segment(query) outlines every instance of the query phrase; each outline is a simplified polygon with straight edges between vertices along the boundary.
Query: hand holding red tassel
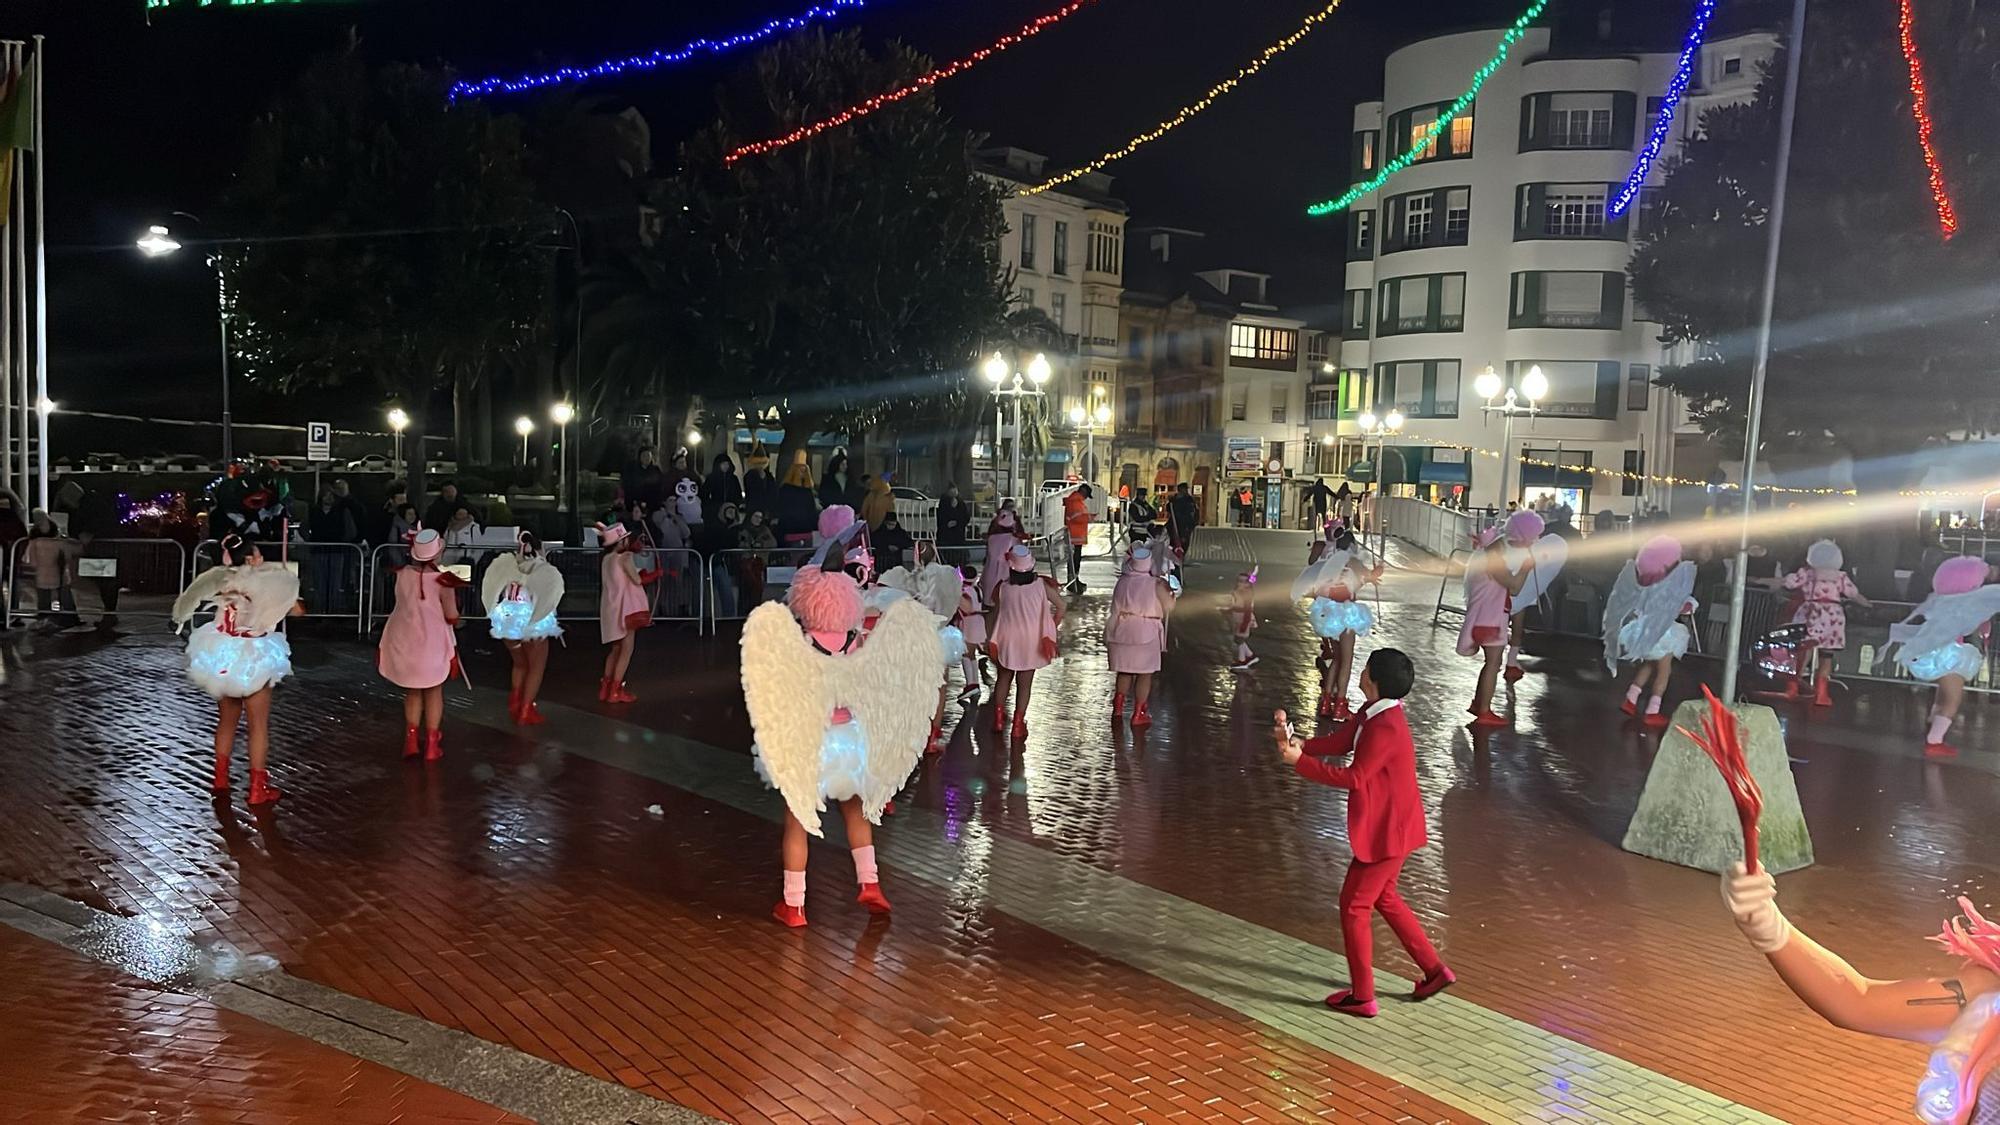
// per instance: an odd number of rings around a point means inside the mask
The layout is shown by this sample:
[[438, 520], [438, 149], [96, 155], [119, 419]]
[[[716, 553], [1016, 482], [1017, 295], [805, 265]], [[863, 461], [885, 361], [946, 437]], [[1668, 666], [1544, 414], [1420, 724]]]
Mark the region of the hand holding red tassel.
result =
[[1684, 727], [1677, 728], [1703, 750], [1720, 770], [1738, 812], [1743, 834], [1746, 872], [1754, 874], [1759, 870], [1758, 849], [1758, 823], [1763, 803], [1761, 790], [1750, 771], [1741, 745], [1740, 728], [1735, 715], [1704, 685], [1704, 694], [1709, 704], [1709, 714], [1702, 718], [1703, 733], [1698, 735]]

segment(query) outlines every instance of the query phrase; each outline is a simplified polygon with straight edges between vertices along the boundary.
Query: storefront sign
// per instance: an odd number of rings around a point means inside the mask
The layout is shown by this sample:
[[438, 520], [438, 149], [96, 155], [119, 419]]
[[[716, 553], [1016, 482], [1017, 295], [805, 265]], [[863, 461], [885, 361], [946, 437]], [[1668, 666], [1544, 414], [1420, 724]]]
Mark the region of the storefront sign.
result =
[[1226, 442], [1225, 472], [1230, 476], [1259, 474], [1263, 462], [1263, 444], [1261, 438], [1249, 437], [1227, 437]]

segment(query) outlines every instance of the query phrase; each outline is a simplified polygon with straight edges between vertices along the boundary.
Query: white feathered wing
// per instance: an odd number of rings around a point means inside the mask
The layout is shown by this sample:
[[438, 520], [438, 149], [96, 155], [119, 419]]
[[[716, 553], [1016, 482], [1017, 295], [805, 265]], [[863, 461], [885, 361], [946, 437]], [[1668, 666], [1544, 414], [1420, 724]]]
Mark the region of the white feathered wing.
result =
[[1291, 599], [1296, 601], [1312, 595], [1324, 587], [1334, 584], [1353, 556], [1352, 552], [1347, 550], [1328, 550], [1319, 560], [1306, 567], [1294, 580], [1290, 589]]
[[[1891, 626], [1889, 648], [1901, 650], [1896, 655], [1899, 663], [1954, 643], [1977, 630], [1979, 626], [2000, 612], [2000, 585], [1987, 585], [1965, 593], [1944, 595], [1934, 593], [1902, 622]], [[1912, 624], [1917, 618], [1922, 618], [1921, 624]]]
[[204, 604], [235, 606], [238, 611], [237, 629], [243, 633], [262, 634], [275, 630], [291, 612], [300, 597], [298, 576], [281, 563], [267, 563], [257, 566], [214, 567], [197, 576], [177, 598], [170, 612], [176, 628], [184, 626]]
[[1530, 548], [1532, 563], [1520, 591], [1513, 598], [1513, 613], [1517, 615], [1536, 604], [1559, 575], [1567, 560], [1568, 542], [1561, 535], [1549, 534], [1538, 539]]
[[[1649, 586], [1641, 585], [1638, 580], [1636, 560], [1628, 560], [1607, 600], [1603, 617], [1603, 635], [1606, 668], [1615, 672], [1619, 663], [1632, 653], [1648, 651], [1656, 645], [1678, 617], [1692, 593], [1695, 579], [1695, 564], [1684, 560], [1662, 580]], [[1643, 623], [1629, 648], [1621, 646], [1622, 630], [1627, 623], [1636, 619]]]
[[482, 604], [490, 618], [495, 608], [502, 600], [509, 586], [524, 582], [516, 554], [502, 554], [492, 559], [484, 574], [481, 591]]

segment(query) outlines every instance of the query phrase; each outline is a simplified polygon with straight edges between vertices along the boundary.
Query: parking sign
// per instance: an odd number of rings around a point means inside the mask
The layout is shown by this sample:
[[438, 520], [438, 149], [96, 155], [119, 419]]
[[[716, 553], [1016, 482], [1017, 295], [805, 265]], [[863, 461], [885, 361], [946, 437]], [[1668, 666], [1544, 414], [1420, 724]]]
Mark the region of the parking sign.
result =
[[307, 429], [307, 443], [306, 456], [307, 460], [317, 462], [330, 460], [330, 441], [331, 431], [330, 422], [308, 422]]

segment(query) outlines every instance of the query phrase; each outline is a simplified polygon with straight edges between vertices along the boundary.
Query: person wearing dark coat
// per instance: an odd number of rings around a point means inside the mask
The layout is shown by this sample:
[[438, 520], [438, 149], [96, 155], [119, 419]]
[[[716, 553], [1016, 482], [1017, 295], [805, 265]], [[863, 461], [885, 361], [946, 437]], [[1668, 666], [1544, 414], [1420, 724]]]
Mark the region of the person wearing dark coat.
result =
[[740, 509], [744, 500], [744, 490], [736, 475], [735, 464], [728, 453], [718, 453], [713, 462], [713, 469], [701, 486], [701, 498], [704, 522], [715, 521], [723, 504], [733, 505]]
[[819, 484], [818, 499], [821, 508], [842, 505], [852, 506], [849, 496], [851, 482], [848, 467], [848, 459], [845, 453], [836, 452], [829, 459]]
[[907, 565], [913, 557], [914, 541], [909, 531], [901, 527], [898, 519], [893, 510], [885, 517], [880, 526], [870, 533], [870, 545], [874, 554], [878, 574]]
[[812, 489], [810, 472], [806, 464], [803, 451], [799, 451], [797, 458], [776, 492], [776, 534], [781, 544], [788, 547], [810, 547], [817, 527], [820, 508]]
[[957, 486], [953, 483], [947, 485], [944, 496], [939, 503], [937, 513], [937, 539], [940, 546], [961, 546], [966, 544], [971, 515], [969, 506], [961, 499]]
[[750, 512], [762, 512], [767, 518], [774, 513], [777, 496], [776, 483], [766, 469], [754, 467], [746, 471], [743, 482], [745, 520]]
[[634, 501], [643, 502], [650, 507], [658, 505], [666, 494], [664, 474], [658, 464], [653, 448], [647, 447], [639, 450], [637, 462], [628, 466], [621, 476], [621, 488], [629, 504]]

